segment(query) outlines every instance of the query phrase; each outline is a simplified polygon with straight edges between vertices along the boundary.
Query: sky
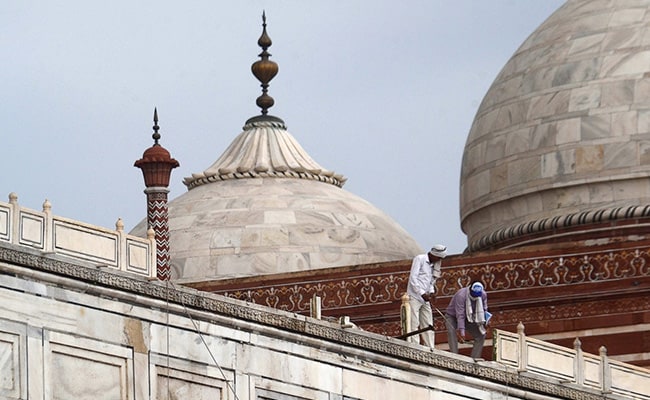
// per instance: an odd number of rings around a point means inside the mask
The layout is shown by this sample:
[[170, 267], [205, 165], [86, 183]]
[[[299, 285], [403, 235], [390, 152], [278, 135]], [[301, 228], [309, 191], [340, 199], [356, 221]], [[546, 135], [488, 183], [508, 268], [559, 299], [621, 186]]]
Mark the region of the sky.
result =
[[266, 12], [271, 57], [279, 66], [279, 74], [270, 82], [269, 93], [276, 101], [268, 113], [282, 118], [293, 136], [317, 163], [348, 178], [344, 189], [371, 202], [398, 222], [425, 249], [436, 243], [446, 244], [452, 254], [463, 252], [468, 242], [460, 226], [459, 199], [460, 169], [465, 142], [478, 106], [497, 74], [525, 39], [565, 1], [561, 0], [357, 0], [339, 1], [323, 0], [178, 1], [0, 0], [0, 141], [3, 150], [0, 159], [0, 201], [8, 201], [9, 193], [16, 192], [20, 206], [40, 210], [46, 198], [56, 215], [114, 229], [116, 220], [121, 217], [128, 231], [147, 215], [142, 173], [132, 165], [152, 143], [153, 109], [157, 106], [162, 144], [181, 165], [172, 172], [169, 200], [187, 192], [182, 179], [211, 166], [239, 133], [247, 119], [260, 113], [255, 101], [262, 91], [249, 70], [258, 58], [262, 11]]

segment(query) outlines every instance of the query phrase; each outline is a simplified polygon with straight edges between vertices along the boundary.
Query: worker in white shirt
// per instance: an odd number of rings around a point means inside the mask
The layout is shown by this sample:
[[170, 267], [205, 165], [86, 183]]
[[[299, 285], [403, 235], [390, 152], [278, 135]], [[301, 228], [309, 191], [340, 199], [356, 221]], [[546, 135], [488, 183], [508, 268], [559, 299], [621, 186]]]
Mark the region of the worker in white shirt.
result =
[[[441, 260], [446, 257], [446, 246], [438, 244], [434, 246], [428, 253], [415, 256], [411, 267], [407, 289], [407, 293], [409, 297], [410, 315], [410, 332], [432, 326], [433, 322], [433, 316], [431, 303], [435, 301], [435, 285], [436, 281], [441, 275]], [[408, 338], [410, 342], [420, 343], [420, 336], [424, 345], [433, 349], [435, 344], [433, 328], [418, 335], [413, 335]]]

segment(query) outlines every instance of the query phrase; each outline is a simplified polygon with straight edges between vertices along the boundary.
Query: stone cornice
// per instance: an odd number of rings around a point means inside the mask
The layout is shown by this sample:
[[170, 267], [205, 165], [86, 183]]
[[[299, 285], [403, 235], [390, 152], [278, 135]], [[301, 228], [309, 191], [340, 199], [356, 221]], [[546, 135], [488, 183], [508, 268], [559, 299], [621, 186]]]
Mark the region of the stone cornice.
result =
[[499, 229], [483, 236], [469, 244], [468, 249], [474, 251], [491, 248], [510, 241], [521, 241], [534, 236], [548, 237], [559, 231], [566, 230], [577, 227], [598, 226], [616, 221], [626, 221], [650, 217], [650, 205], [636, 205], [625, 207], [615, 207], [579, 212], [536, 220], [527, 221], [510, 227]]

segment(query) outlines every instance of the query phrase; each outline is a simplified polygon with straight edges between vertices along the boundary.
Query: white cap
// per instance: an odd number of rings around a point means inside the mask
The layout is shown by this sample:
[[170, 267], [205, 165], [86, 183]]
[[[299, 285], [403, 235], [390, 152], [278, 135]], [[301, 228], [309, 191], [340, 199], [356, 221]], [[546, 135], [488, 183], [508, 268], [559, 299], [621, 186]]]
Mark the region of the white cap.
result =
[[446, 251], [447, 250], [446, 246], [439, 244], [433, 246], [429, 252], [432, 255], [439, 258], [445, 258], [447, 254]]

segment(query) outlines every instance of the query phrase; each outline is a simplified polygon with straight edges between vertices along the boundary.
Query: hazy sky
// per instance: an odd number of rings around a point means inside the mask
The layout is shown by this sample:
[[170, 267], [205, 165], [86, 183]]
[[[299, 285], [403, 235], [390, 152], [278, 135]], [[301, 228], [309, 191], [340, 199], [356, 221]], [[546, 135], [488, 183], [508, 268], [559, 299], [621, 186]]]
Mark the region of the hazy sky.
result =
[[281, 69], [268, 89], [276, 104], [269, 112], [283, 119], [291, 133], [319, 165], [348, 177], [344, 189], [366, 199], [390, 215], [426, 249], [434, 243], [447, 243], [452, 253], [463, 252], [467, 239], [460, 229], [459, 200], [460, 166], [466, 137], [479, 104], [496, 75], [517, 48], [564, 1], [553, 0], [255, 1], [22, 1], [0, 0], [0, 136], [2, 145], [0, 194], [6, 202], [11, 191], [17, 193], [22, 206], [40, 210], [44, 199], [49, 199], [56, 215], [113, 228], [118, 217], [123, 218], [127, 232], [147, 216], [142, 173], [132, 165], [151, 144], [153, 107], [158, 107], [161, 142], [182, 165], [172, 173], [170, 200], [187, 191], [181, 179], [210, 166], [240, 132], [245, 120], [260, 113], [254, 102], [260, 91], [259, 83], [251, 74], [250, 65], [257, 60], [262, 10], [266, 11], [272, 58]]

